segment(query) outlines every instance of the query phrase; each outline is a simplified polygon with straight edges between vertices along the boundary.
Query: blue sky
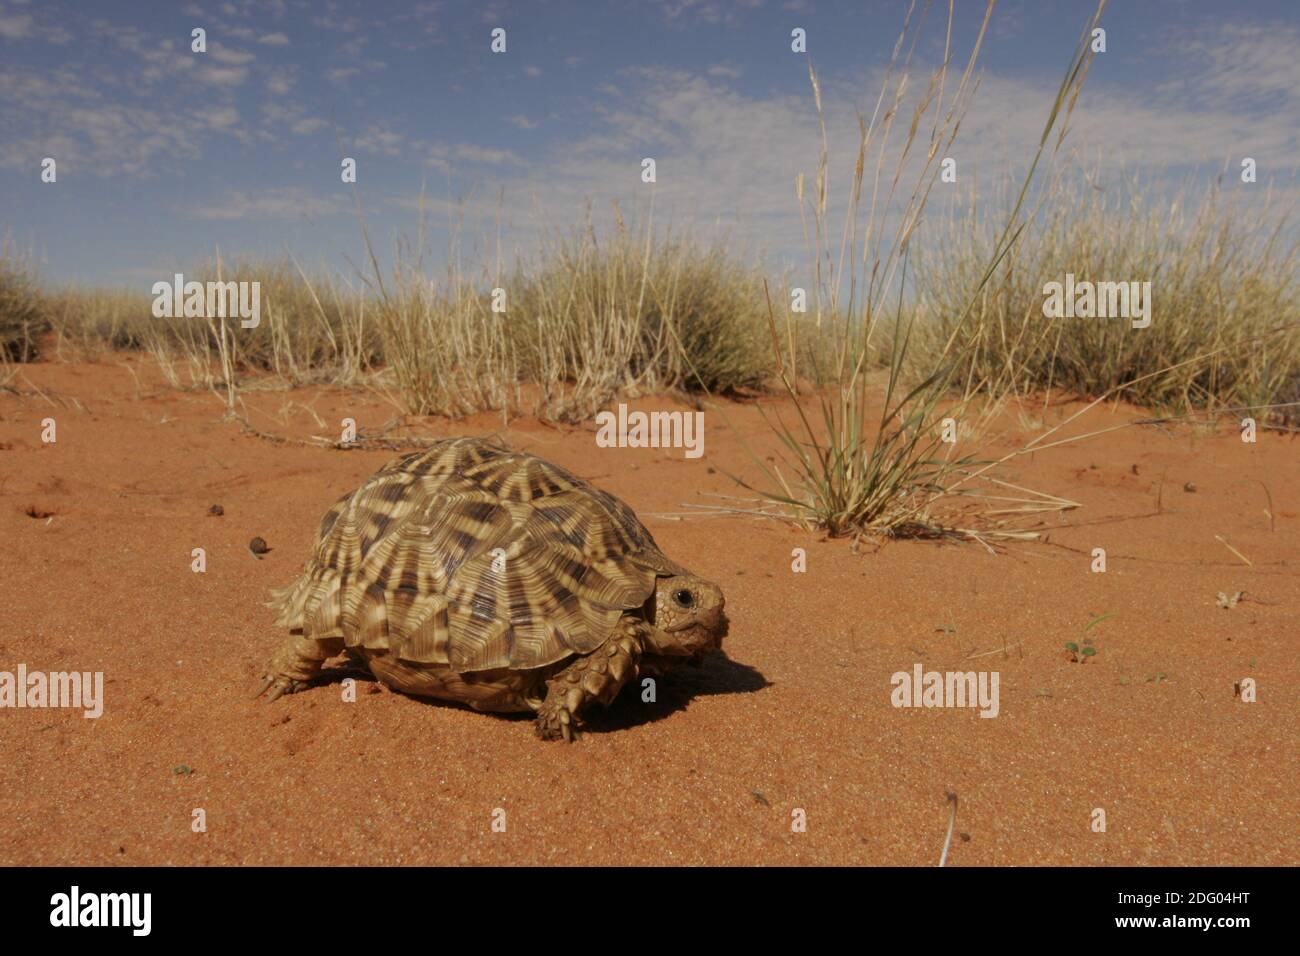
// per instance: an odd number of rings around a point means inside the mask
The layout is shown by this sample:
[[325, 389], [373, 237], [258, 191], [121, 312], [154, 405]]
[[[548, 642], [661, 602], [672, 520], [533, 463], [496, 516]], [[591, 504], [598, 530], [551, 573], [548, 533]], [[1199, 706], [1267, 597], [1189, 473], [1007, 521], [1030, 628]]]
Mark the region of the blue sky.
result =
[[[804, 27], [826, 104], [833, 190], [848, 176], [856, 143], [856, 111], [870, 115], [907, 3], [797, 0], [494, 3], [265, 0], [178, 2], [0, 2], [0, 231], [33, 252], [47, 280], [141, 286], [212, 256], [293, 254], [305, 264], [341, 268], [363, 259], [352, 191], [339, 177], [340, 156], [355, 156], [367, 223], [382, 250], [399, 234], [414, 237], [423, 183], [435, 249], [446, 249], [448, 219], [459, 219], [462, 247], [500, 241], [506, 256], [535, 249], [539, 225], [563, 228], [579, 223], [588, 203], [600, 223], [616, 201], [630, 218], [647, 209], [652, 189], [639, 181], [641, 157], [655, 156], [654, 220], [792, 262], [803, 247], [793, 177], [815, 172], [819, 138], [808, 82], [808, 57], [790, 51], [790, 29]], [[1156, 185], [1207, 176], [1249, 154], [1259, 162], [1259, 187], [1295, 201], [1300, 97], [1300, 6], [1287, 2], [1119, 2], [1103, 16], [1109, 50], [1093, 62], [1070, 143], [1108, 177], [1137, 174]], [[1078, 34], [1094, 8], [1089, 2], [999, 2], [981, 55], [982, 83], [955, 149], [960, 178], [949, 199], [990, 187], [1030, 151]], [[942, 56], [946, 3], [931, 8], [915, 54], [917, 66], [932, 68]], [[963, 64], [983, 14], [983, 2], [959, 0], [952, 47]], [[47, 155], [58, 160], [58, 183], [40, 182], [40, 162]], [[190, 52], [192, 28], [207, 30], [207, 53]], [[488, 49], [493, 27], [507, 30], [504, 55]]]

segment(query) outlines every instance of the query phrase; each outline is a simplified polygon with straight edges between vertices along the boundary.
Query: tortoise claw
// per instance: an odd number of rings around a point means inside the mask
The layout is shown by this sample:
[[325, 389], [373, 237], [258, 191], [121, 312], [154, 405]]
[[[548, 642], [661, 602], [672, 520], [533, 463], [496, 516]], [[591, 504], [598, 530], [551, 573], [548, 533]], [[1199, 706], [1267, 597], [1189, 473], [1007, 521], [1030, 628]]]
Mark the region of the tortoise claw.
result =
[[294, 679], [273, 675], [265, 675], [261, 684], [253, 696], [253, 700], [260, 697], [269, 690], [270, 692], [267, 698], [267, 703], [270, 703], [285, 695], [294, 693], [303, 688], [306, 683]]
[[542, 740], [555, 740], [562, 739], [572, 744], [579, 737], [572, 712], [566, 707], [548, 700], [539, 712], [535, 726], [535, 734]]

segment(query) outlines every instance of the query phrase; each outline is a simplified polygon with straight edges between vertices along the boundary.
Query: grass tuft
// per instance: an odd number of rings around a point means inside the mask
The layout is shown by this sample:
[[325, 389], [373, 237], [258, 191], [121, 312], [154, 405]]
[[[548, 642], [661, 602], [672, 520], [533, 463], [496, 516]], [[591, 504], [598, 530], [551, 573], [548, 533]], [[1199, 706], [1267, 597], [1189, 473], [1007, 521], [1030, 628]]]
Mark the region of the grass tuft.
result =
[[[1251, 210], [1216, 187], [1198, 195], [1189, 188], [1159, 203], [1136, 184], [1089, 188], [1094, 176], [1059, 177], [1038, 201], [1041, 211], [985, 285], [968, 320], [959, 323], [968, 290], [976, 285], [998, 237], [992, 213], [972, 208], [948, 217], [943, 241], [927, 245], [919, 263], [920, 308], [927, 352], [952, 339], [957, 381], [969, 390], [1020, 396], [1054, 390], [1085, 400], [1110, 392], [1135, 403], [1178, 412], [1219, 407], [1255, 408], [1300, 399], [1300, 291], [1297, 287], [1297, 240], [1282, 238], [1286, 212]], [[1135, 328], [1124, 318], [1051, 318], [1044, 315], [1044, 283], [1063, 280], [1068, 272], [1078, 281], [1150, 282], [1150, 327]]]
[[0, 249], [0, 363], [29, 362], [37, 357], [38, 338], [48, 327], [48, 321], [41, 293], [34, 276], [34, 270], [29, 258], [18, 252], [6, 239]]
[[[965, 403], [949, 400], [959, 364], [954, 357], [955, 335], [923, 356], [926, 372], [913, 384], [905, 384], [905, 368], [914, 345], [916, 311], [904, 308], [909, 250], [939, 171], [937, 158], [948, 153], [975, 90], [974, 69], [994, 5], [990, 2], [967, 64], [948, 100], [950, 50], [945, 48], [942, 65], [930, 75], [910, 112], [902, 109], [911, 80], [909, 62], [921, 28], [907, 15], [871, 118], [861, 120], [859, 145], [838, 259], [831, 256], [827, 212], [827, 147], [820, 87], [810, 65], [810, 82], [823, 136], [817, 175], [804, 211], [814, 224], [819, 316], [825, 313], [838, 338], [831, 386], [820, 398], [820, 416], [809, 416], [800, 403], [793, 371], [796, 360], [793, 329], [782, 336], [771, 316], [771, 334], [781, 383], [797, 409], [797, 422], [769, 419], [787, 454], [771, 466], [753, 454], [765, 482], [745, 486], [788, 507], [796, 520], [834, 535], [941, 535], [955, 532], [932, 514], [932, 505], [970, 472], [971, 456], [956, 457], [941, 436], [945, 418], [956, 418]], [[989, 278], [1024, 229], [1019, 210], [1054, 127], [1067, 119], [1091, 59], [1084, 31], [1057, 93], [1024, 183], [978, 280], [965, 286], [967, 302], [955, 319], [957, 330], [964, 325]], [[875, 354], [873, 339], [881, 329], [889, 337], [883, 399], [877, 399], [867, 379]], [[892, 175], [885, 171], [895, 124], [901, 119], [905, 131], [895, 149]], [[908, 175], [913, 185], [906, 197], [896, 188]], [[882, 235], [885, 222], [895, 224], [891, 238]], [[806, 198], [800, 179], [799, 202]]]

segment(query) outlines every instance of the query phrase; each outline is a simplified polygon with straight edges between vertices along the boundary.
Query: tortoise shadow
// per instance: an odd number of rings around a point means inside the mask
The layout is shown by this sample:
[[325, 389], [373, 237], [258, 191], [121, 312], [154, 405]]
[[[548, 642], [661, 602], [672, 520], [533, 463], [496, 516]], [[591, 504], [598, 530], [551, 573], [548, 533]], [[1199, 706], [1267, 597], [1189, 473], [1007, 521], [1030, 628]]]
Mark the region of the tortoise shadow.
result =
[[692, 700], [698, 697], [755, 693], [771, 686], [771, 682], [756, 667], [733, 660], [723, 650], [707, 656], [699, 666], [680, 666], [665, 676], [655, 679], [655, 701], [643, 701], [643, 678], [634, 683], [630, 682], [608, 708], [592, 707], [583, 714], [587, 732], [603, 733], [622, 730], [660, 721], [688, 708]]
[[[730, 694], [754, 693], [774, 685], [758, 669], [729, 658], [723, 650], [707, 656], [699, 666], [682, 665], [665, 676], [654, 678], [655, 701], [643, 701], [644, 679], [628, 683], [609, 707], [592, 706], [582, 713], [584, 733], [607, 733], [656, 722], [686, 709], [694, 698]], [[312, 683], [313, 687], [338, 683], [349, 676], [360, 682], [378, 683], [374, 675], [349, 667], [326, 667]], [[401, 694], [409, 699], [427, 706], [473, 710], [467, 704], [435, 698]], [[514, 722], [533, 721], [532, 713], [505, 713], [484, 711], [483, 715]]]

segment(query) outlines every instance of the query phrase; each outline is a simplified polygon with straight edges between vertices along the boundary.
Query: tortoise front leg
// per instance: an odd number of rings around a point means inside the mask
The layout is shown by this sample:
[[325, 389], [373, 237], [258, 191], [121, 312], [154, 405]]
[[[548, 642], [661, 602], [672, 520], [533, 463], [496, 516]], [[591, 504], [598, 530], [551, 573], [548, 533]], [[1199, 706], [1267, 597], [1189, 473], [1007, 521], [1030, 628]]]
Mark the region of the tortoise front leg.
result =
[[639, 620], [626, 617], [620, 620], [619, 630], [603, 645], [592, 652], [575, 660], [548, 680], [548, 693], [537, 714], [535, 729], [537, 736], [547, 741], [562, 738], [571, 743], [575, 738], [578, 712], [593, 701], [607, 706], [613, 701], [626, 682], [636, 676], [643, 643], [642, 630], [647, 626]]
[[253, 696], [258, 697], [269, 690], [268, 702], [273, 701], [281, 696], [299, 691], [320, 673], [324, 661], [342, 652], [344, 641], [342, 637], [320, 639], [308, 638], [299, 633], [292, 634], [264, 669], [261, 685]]

